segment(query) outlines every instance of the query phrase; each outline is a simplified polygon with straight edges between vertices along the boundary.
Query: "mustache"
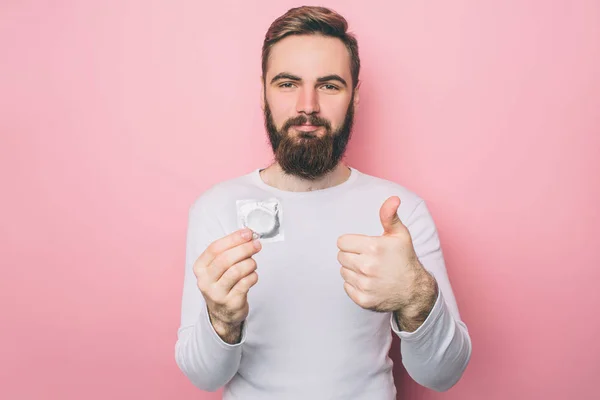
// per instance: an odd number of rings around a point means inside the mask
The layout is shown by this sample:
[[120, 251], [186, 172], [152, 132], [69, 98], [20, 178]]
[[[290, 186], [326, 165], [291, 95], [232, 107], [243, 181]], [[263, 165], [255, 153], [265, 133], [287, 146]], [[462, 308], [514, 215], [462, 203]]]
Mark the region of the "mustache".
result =
[[285, 123], [282, 128], [282, 132], [287, 132], [291, 126], [309, 124], [315, 126], [323, 126], [329, 132], [331, 132], [331, 125], [329, 121], [325, 119], [315, 115], [299, 115], [299, 116], [288, 119]]

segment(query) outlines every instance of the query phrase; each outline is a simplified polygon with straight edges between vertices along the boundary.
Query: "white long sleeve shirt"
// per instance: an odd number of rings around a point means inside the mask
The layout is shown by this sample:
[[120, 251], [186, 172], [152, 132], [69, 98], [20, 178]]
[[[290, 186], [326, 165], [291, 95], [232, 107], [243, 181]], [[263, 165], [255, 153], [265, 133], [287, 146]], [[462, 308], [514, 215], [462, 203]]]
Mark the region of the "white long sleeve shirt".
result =
[[[459, 380], [470, 359], [471, 343], [466, 324], [462, 322], [448, 277], [435, 225], [424, 201], [401, 185], [362, 173], [352, 167], [350, 177], [343, 183], [326, 189], [304, 192], [282, 191], [263, 182], [258, 169], [240, 177], [216, 184], [199, 196], [190, 208], [187, 235], [185, 272], [180, 326], [174, 353], [178, 366], [193, 384], [203, 390], [212, 392], [224, 386], [223, 400], [316, 399], [389, 400], [396, 399], [391, 360], [388, 355], [393, 333], [400, 337], [402, 362], [410, 376], [419, 384], [437, 391], [447, 390]], [[344, 291], [338, 258], [337, 238], [343, 234], [352, 233], [376, 236], [383, 233], [378, 211], [384, 201], [393, 194], [401, 198], [398, 216], [409, 229], [417, 256], [422, 264], [437, 280], [439, 291], [435, 305], [425, 322], [414, 332], [401, 332], [391, 313], [382, 313], [366, 310], [355, 304]], [[205, 302], [192, 269], [195, 261], [210, 243], [238, 229], [236, 200], [277, 198], [282, 208], [283, 241], [264, 243], [260, 252], [253, 256], [257, 264], [258, 282], [248, 293], [249, 314], [244, 324], [240, 343], [232, 345], [221, 340], [210, 323]]]

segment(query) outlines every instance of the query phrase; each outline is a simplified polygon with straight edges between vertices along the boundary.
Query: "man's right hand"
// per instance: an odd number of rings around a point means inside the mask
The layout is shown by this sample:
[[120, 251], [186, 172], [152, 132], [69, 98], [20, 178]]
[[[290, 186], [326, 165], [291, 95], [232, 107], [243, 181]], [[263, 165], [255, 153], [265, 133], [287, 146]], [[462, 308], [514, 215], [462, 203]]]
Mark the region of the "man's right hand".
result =
[[259, 240], [252, 240], [252, 230], [245, 228], [212, 242], [198, 258], [193, 267], [198, 287], [205, 298], [211, 322], [215, 330], [224, 341], [231, 344], [239, 342], [241, 334], [242, 325], [248, 314], [249, 310], [247, 296], [249, 289], [257, 283], [258, 279], [256, 262], [251, 257], [262, 249]]

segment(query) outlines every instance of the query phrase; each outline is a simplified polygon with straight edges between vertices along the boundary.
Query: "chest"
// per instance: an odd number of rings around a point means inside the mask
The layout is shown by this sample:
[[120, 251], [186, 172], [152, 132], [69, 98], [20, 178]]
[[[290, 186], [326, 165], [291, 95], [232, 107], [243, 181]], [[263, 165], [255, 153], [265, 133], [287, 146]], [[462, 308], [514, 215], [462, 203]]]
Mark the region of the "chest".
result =
[[377, 209], [361, 210], [348, 208], [339, 203], [334, 207], [325, 206], [313, 209], [308, 214], [305, 206], [297, 213], [293, 206], [284, 207], [282, 226], [284, 230], [284, 241], [264, 243], [261, 251], [253, 257], [257, 263], [259, 280], [249, 293], [250, 319], [254, 319], [257, 323], [271, 325], [276, 322], [280, 327], [295, 326], [300, 322], [308, 326], [325, 322], [330, 326], [345, 329], [351, 324], [371, 318], [381, 318], [380, 314], [365, 310], [356, 305], [347, 295], [344, 289], [344, 282], [340, 274], [340, 265], [337, 259], [338, 254], [337, 239], [344, 234], [354, 234], [377, 235], [382, 232]]

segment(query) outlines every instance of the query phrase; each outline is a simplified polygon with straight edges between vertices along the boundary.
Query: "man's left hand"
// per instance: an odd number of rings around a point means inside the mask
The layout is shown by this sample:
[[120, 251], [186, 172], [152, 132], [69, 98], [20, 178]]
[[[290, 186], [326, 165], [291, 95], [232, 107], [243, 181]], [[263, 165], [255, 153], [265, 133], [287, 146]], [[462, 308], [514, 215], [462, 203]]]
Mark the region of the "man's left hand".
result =
[[385, 201], [380, 210], [380, 218], [384, 233], [380, 236], [370, 236], [354, 234], [346, 234], [339, 237], [337, 244], [339, 249], [338, 260], [342, 266], [340, 271], [344, 281], [344, 288], [349, 297], [360, 307], [379, 312], [395, 312], [401, 317], [409, 318], [421, 316], [429, 312], [437, 295], [437, 286], [434, 277], [426, 271], [419, 261], [414, 249], [411, 236], [407, 228], [398, 217], [397, 211], [401, 200], [395, 195]]

